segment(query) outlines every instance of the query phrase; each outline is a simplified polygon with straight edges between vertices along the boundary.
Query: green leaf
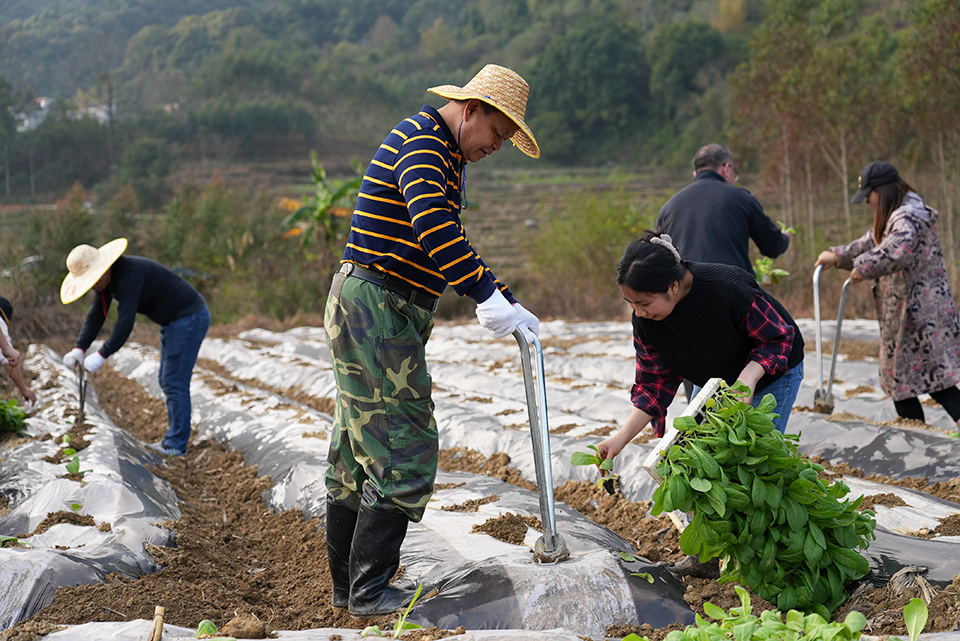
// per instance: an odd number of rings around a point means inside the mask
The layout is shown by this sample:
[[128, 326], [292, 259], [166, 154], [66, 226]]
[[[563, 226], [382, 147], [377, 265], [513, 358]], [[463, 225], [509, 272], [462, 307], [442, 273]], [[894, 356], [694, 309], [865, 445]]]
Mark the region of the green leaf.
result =
[[574, 452], [571, 456], [571, 464], [576, 466], [591, 465], [597, 465], [602, 461], [595, 455], [582, 452]]
[[923, 630], [926, 624], [928, 617], [928, 608], [922, 599], [914, 598], [904, 607], [904, 618], [911, 641], [916, 641]]
[[210, 620], [207, 619], [200, 622], [197, 629], [196, 638], [201, 638], [201, 635], [206, 635], [210, 636], [218, 634], [219, 631], [215, 624]]
[[612, 470], [613, 466], [613, 459], [605, 459], [600, 463], [599, 468], [601, 470], [608, 471]]
[[634, 555], [624, 552], [620, 551], [619, 555], [621, 559], [627, 562], [634, 562], [636, 559]]
[[776, 408], [777, 402], [773, 394], [766, 394], [762, 399], [755, 409], [759, 412], [766, 414], [771, 413]]
[[708, 479], [704, 479], [696, 476], [690, 479], [690, 487], [694, 489], [698, 492], [709, 492], [711, 487], [713, 487], [713, 483], [711, 483]]
[[361, 633], [361, 637], [373, 636], [377, 636], [382, 637], [383, 633], [378, 625], [373, 625], [371, 626], [366, 626]]
[[696, 421], [693, 417], [687, 416], [680, 416], [675, 418], [673, 424], [674, 428], [681, 432], [686, 431], [694, 431], [697, 427]]
[[654, 579], [651, 574], [644, 572], [639, 573], [631, 573], [631, 576], [636, 576], [645, 580], [650, 584], [654, 583]]
[[704, 613], [709, 617], [713, 619], [720, 620], [726, 618], [727, 614], [723, 609], [709, 602], [704, 602], [703, 605]]

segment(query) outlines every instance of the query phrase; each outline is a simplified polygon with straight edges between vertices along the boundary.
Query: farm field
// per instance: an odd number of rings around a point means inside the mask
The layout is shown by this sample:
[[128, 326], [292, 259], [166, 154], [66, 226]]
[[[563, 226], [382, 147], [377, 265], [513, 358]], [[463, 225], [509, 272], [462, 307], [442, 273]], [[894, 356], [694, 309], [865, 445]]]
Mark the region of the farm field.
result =
[[[393, 619], [356, 620], [329, 607], [330, 582], [322, 528], [323, 480], [333, 390], [322, 329], [303, 327], [280, 333], [257, 329], [230, 336], [216, 332], [205, 342], [194, 383], [196, 437], [188, 458], [161, 461], [139, 444], [159, 440], [166, 428], [165, 409], [157, 390], [155, 339], [143, 330], [92, 379], [87, 421], [74, 427], [77, 404], [75, 376], [58, 363], [70, 340], [31, 346], [26, 366], [44, 399], [26, 439], [7, 437], [0, 443], [0, 489], [8, 505], [0, 513], [0, 532], [34, 547], [1, 550], [0, 585], [10, 586], [9, 561], [44, 552], [87, 568], [94, 580], [40, 590], [25, 604], [31, 615], [3, 621], [4, 639], [142, 638], [158, 604], [166, 607], [167, 638], [190, 638], [201, 620], [210, 619], [222, 628], [235, 617], [255, 618], [282, 639], [349, 639], [371, 624], [392, 629]], [[644, 568], [629, 566], [618, 581], [639, 570], [654, 574], [659, 593], [632, 589], [633, 613], [601, 603], [590, 617], [574, 607], [582, 598], [560, 562], [554, 569], [525, 561], [542, 528], [517, 344], [511, 340], [490, 341], [475, 325], [439, 324], [428, 347], [441, 437], [441, 474], [434, 504], [421, 524], [412, 527], [402, 553], [405, 577], [451, 587], [414, 608], [409, 619], [433, 628], [404, 638], [534, 638], [537, 630], [555, 630], [550, 639], [619, 638], [633, 631], [660, 640], [672, 626], [655, 620], [654, 606], [689, 622], [707, 601], [727, 610], [741, 605], [732, 586], [706, 577], [671, 573], [665, 566], [683, 560], [677, 528], [665, 515], [650, 518], [648, 500], [656, 485], [639, 464], [656, 444], [640, 437], [617, 460], [621, 491], [612, 497], [596, 486], [596, 469], [571, 467], [569, 456], [613, 431], [628, 412], [633, 365], [628, 323], [570, 323], [551, 320], [542, 326], [558, 532], [566, 538], [576, 564], [607, 563], [617, 550], [635, 554]], [[901, 425], [877, 384], [876, 362], [871, 362], [875, 321], [845, 321], [843, 350], [833, 387], [836, 402], [833, 417], [811, 412], [818, 367], [811, 352], [791, 428], [801, 432], [800, 451], [826, 464], [829, 478], [842, 478], [878, 515], [878, 529], [888, 530], [866, 554], [872, 569], [835, 616], [838, 621], [853, 608], [865, 613], [868, 635], [906, 635], [901, 609], [920, 588], [897, 591], [886, 582], [904, 565], [922, 565], [933, 592], [927, 632], [955, 633], [960, 614], [960, 490], [960, 445], [942, 408], [926, 406], [928, 425]], [[141, 512], [98, 502], [117, 475], [125, 486], [148, 488]], [[79, 450], [84, 483], [64, 478], [60, 439], [67, 429], [88, 446]], [[451, 575], [488, 566], [502, 567], [508, 582], [478, 575], [479, 596], [468, 598]], [[553, 607], [532, 613], [530, 593], [522, 591], [526, 575], [549, 577]], [[124, 533], [145, 537], [151, 544], [122, 542]], [[681, 394], [670, 409], [673, 416], [686, 404]], [[70, 510], [70, 496], [82, 497], [80, 510]], [[811, 322], [800, 324], [813, 345]], [[754, 611], [770, 605], [753, 596]], [[482, 498], [474, 513], [462, 506]]]

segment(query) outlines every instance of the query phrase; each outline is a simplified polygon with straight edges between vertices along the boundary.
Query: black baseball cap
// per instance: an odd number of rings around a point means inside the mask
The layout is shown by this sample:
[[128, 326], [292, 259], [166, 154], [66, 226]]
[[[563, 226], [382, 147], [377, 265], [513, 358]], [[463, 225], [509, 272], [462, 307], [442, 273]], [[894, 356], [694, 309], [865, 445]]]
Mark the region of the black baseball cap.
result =
[[900, 176], [896, 168], [890, 163], [883, 161], [873, 161], [864, 167], [860, 174], [859, 181], [859, 189], [850, 202], [856, 204], [862, 202], [874, 188], [898, 181]]

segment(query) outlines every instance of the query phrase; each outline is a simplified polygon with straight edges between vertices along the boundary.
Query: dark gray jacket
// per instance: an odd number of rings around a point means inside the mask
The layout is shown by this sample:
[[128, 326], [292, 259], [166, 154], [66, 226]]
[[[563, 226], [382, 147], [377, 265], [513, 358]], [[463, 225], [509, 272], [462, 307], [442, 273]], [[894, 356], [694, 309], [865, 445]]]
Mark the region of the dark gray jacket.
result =
[[749, 255], [749, 242], [752, 237], [762, 255], [774, 258], [784, 253], [789, 245], [789, 239], [765, 213], [759, 202], [746, 190], [727, 183], [720, 174], [712, 170], [701, 170], [693, 181], [670, 198], [660, 211], [656, 228], [667, 226], [664, 231], [670, 235], [683, 260], [735, 265], [753, 274], [753, 267]]

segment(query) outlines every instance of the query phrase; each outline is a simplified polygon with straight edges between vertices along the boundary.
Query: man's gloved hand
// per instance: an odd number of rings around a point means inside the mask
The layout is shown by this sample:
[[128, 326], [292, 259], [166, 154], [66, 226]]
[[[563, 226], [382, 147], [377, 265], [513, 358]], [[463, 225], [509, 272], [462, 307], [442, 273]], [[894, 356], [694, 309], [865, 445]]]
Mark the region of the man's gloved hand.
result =
[[477, 305], [476, 312], [480, 324], [496, 338], [500, 338], [512, 334], [518, 325], [520, 318], [514, 307], [510, 304], [499, 290], [495, 289], [492, 295], [485, 301]]
[[77, 363], [82, 362], [86, 353], [78, 347], [71, 350], [71, 351], [64, 355], [62, 360], [64, 365], [71, 369], [75, 367]]
[[533, 314], [527, 310], [518, 302], [513, 304], [514, 309], [517, 311], [519, 319], [519, 326], [524, 332], [524, 336], [528, 343], [533, 343], [533, 336], [539, 336], [539, 319]]
[[106, 360], [98, 351], [87, 356], [84, 361], [84, 366], [87, 371], [91, 373], [97, 372]]

